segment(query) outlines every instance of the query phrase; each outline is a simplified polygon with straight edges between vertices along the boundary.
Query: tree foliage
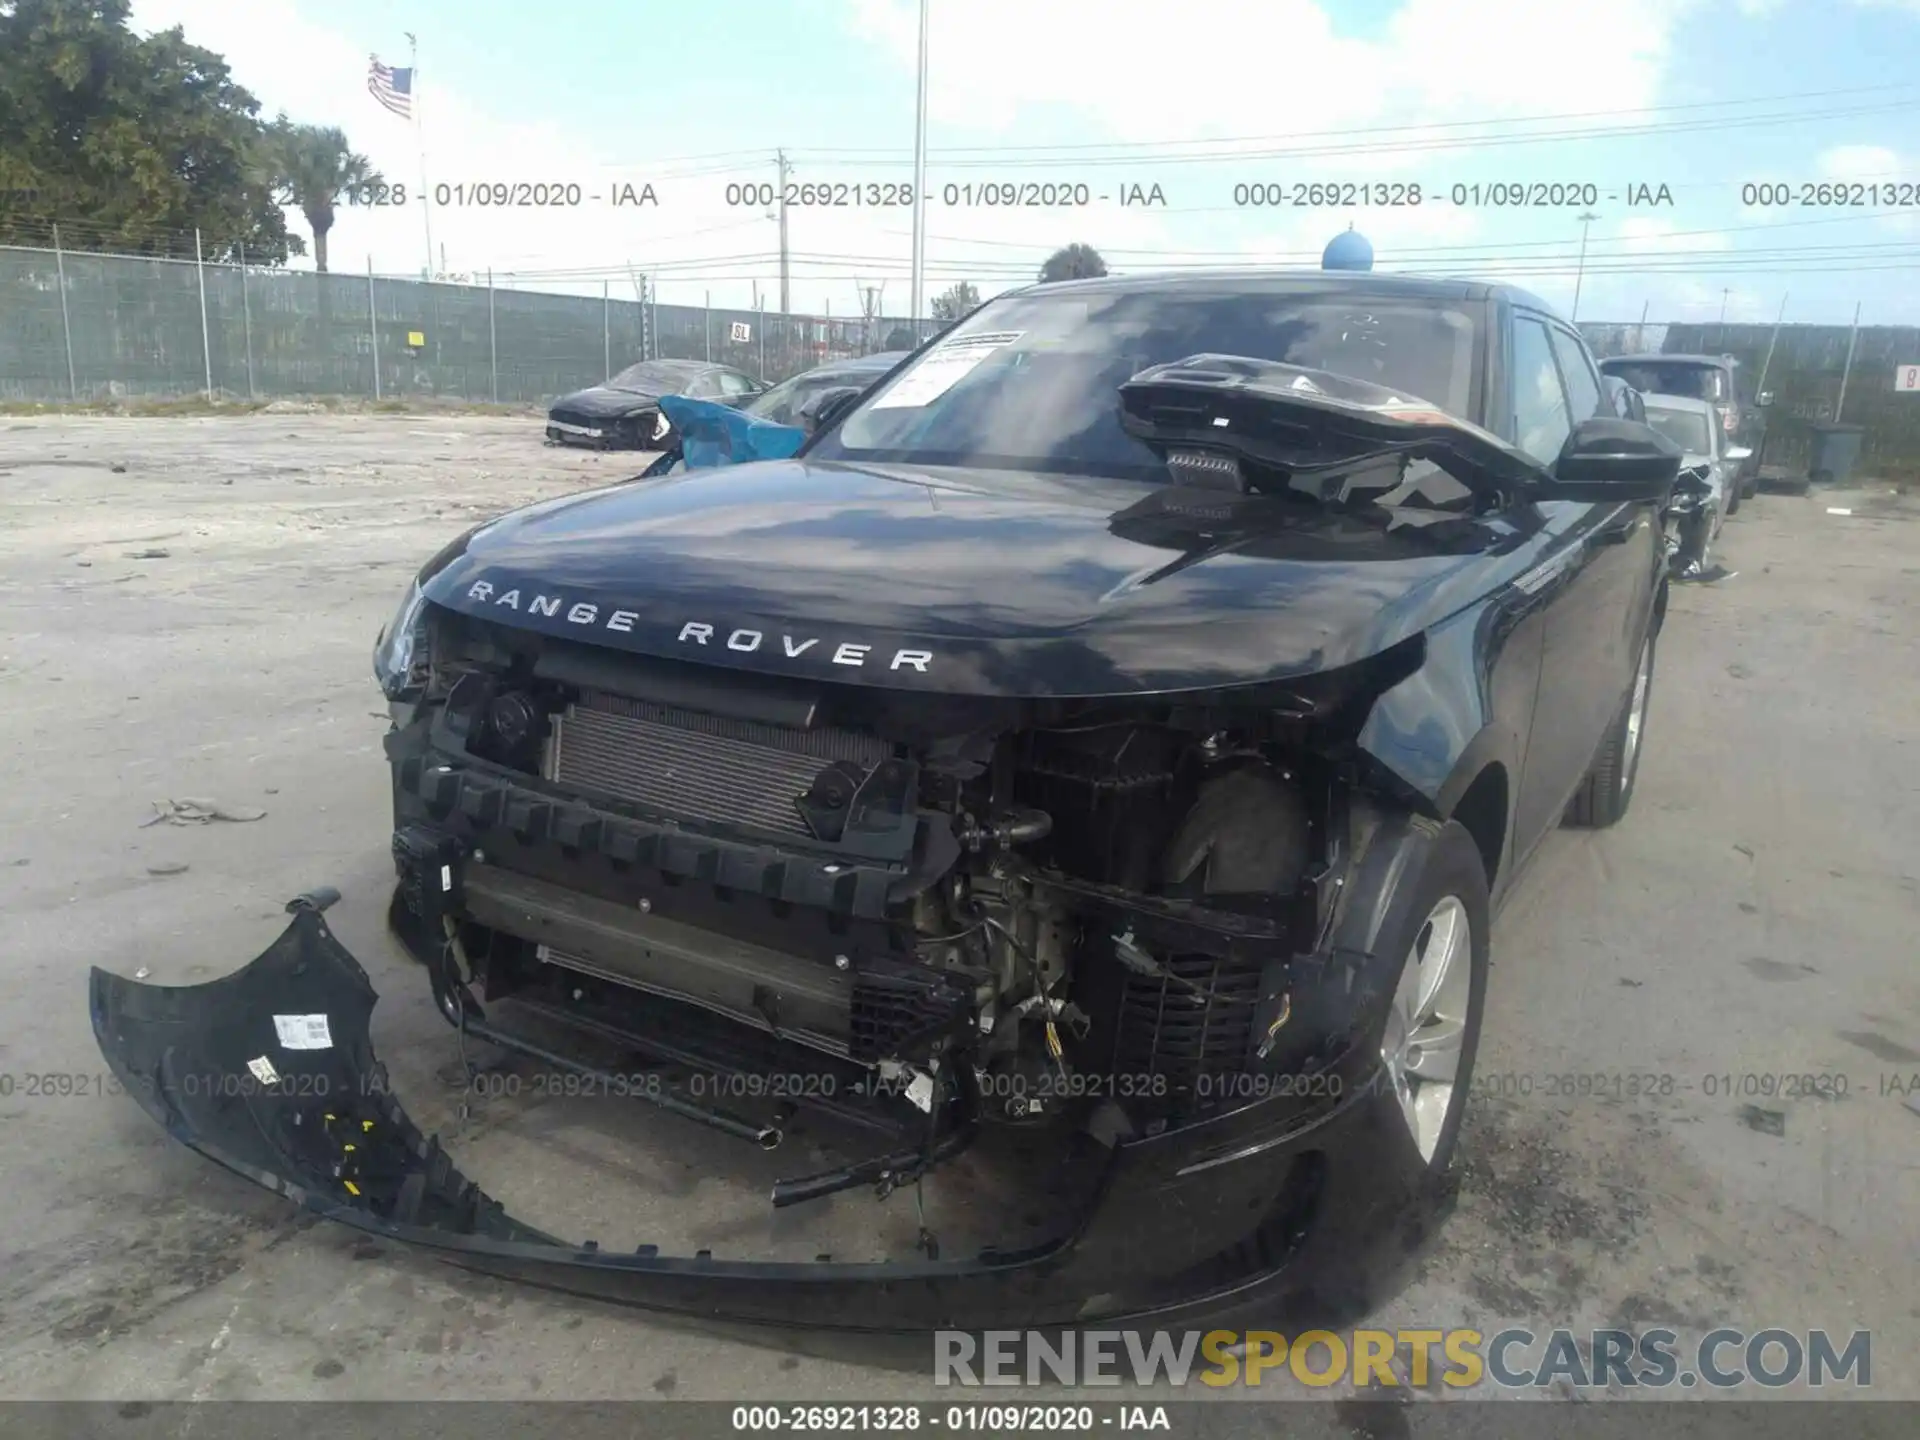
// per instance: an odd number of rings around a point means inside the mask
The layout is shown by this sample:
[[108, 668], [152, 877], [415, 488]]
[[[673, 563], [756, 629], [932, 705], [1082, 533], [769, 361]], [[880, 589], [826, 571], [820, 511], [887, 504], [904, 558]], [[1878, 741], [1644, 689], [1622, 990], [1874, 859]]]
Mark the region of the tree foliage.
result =
[[931, 318], [942, 321], [954, 321], [968, 313], [981, 303], [978, 290], [968, 281], [959, 281], [931, 301]]
[[1104, 260], [1091, 246], [1077, 242], [1063, 247], [1048, 258], [1040, 271], [1039, 280], [1044, 283], [1105, 276], [1108, 272]]
[[140, 37], [128, 25], [129, 0], [0, 0], [0, 193], [0, 240], [43, 244], [51, 223], [63, 223], [77, 244], [138, 254], [178, 253], [198, 229], [208, 259], [235, 259], [243, 246], [248, 260], [276, 263], [305, 250], [274, 197], [271, 159], [256, 97], [234, 82], [222, 57], [187, 41], [180, 27]]
[[344, 192], [360, 187], [384, 185], [385, 181], [364, 155], [352, 151], [344, 132], [340, 128], [293, 123], [282, 113], [268, 129], [268, 145], [276, 201], [300, 209], [313, 233], [316, 271], [327, 272], [327, 236], [335, 220], [335, 205]]

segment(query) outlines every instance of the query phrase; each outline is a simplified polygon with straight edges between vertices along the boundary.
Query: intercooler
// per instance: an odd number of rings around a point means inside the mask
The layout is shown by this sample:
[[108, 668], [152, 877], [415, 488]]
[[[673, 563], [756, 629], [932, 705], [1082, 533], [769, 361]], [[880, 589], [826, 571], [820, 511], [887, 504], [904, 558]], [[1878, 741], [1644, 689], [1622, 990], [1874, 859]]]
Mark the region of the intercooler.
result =
[[803, 730], [721, 717], [595, 692], [586, 692], [553, 719], [543, 770], [546, 778], [567, 787], [596, 791], [673, 815], [743, 825], [800, 837], [810, 834], [797, 803], [825, 767], [837, 761], [869, 768], [890, 758], [889, 744], [873, 737], [840, 730]]

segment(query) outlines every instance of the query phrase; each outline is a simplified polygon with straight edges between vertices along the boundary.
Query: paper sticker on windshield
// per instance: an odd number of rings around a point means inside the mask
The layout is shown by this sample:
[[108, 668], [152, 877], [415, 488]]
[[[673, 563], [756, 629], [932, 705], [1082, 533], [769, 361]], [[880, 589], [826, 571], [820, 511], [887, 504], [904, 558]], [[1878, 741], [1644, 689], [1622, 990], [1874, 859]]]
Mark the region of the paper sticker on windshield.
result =
[[994, 352], [1020, 339], [1025, 332], [995, 332], [947, 340], [931, 349], [923, 360], [884, 394], [872, 402], [869, 408], [915, 408], [927, 405], [951, 388]]
[[276, 1014], [273, 1018], [280, 1044], [287, 1049], [323, 1049], [332, 1047], [328, 1018], [325, 1014], [283, 1015]]

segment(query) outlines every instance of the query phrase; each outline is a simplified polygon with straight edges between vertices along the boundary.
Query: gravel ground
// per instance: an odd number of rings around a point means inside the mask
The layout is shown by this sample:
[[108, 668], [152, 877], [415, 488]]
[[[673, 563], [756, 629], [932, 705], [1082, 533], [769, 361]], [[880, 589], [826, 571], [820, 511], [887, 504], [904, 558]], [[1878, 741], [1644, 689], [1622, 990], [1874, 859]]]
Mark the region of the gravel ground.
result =
[[[490, 1103], [462, 1122], [449, 1081], [456, 1043], [381, 923], [390, 877], [383, 714], [368, 671], [369, 645], [414, 567], [473, 517], [635, 473], [646, 460], [544, 448], [530, 422], [482, 417], [263, 415], [215, 419], [0, 418], [0, 733], [16, 762], [0, 800], [0, 1049], [0, 1162], [14, 1219], [0, 1248], [0, 1398], [882, 1398], [933, 1393], [925, 1375], [791, 1354], [478, 1279], [314, 1223], [172, 1143], [124, 1096], [26, 1094], [27, 1075], [101, 1073], [82, 998], [89, 964], [176, 984], [213, 978], [251, 959], [281, 927], [286, 896], [323, 882], [345, 892], [329, 919], [383, 992], [374, 1036], [417, 1120], [449, 1130], [465, 1169], [530, 1220], [618, 1235], [725, 1234], [739, 1247], [802, 1238], [760, 1212], [765, 1165], [675, 1121], [577, 1104]], [[1633, 816], [1618, 830], [1551, 840], [1500, 922], [1480, 1070], [1488, 1095], [1465, 1133], [1463, 1204], [1418, 1279], [1374, 1321], [1386, 1327], [1622, 1324], [1874, 1331], [1876, 1395], [1920, 1398], [1911, 1356], [1920, 1317], [1920, 1114], [1888, 1086], [1920, 1082], [1920, 858], [1914, 715], [1920, 712], [1920, 507], [1866, 492], [1759, 497], [1726, 528], [1721, 583], [1675, 590]], [[266, 810], [253, 822], [142, 826], [158, 801], [194, 797]], [[1729, 1095], [1784, 1073], [1846, 1077], [1843, 1099]], [[824, 1223], [843, 1232], [875, 1228], [870, 1199], [837, 1198]]]

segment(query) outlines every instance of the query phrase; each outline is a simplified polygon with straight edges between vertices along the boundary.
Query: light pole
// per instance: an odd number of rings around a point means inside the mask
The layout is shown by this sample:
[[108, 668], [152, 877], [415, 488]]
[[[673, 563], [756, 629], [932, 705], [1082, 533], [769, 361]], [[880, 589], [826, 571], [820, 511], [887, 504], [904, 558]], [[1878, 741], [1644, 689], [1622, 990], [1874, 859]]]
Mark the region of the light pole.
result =
[[927, 95], [929, 0], [920, 0], [919, 10], [917, 92], [916, 105], [910, 317], [917, 331], [922, 312], [924, 277]]
[[1591, 223], [1601, 217], [1588, 210], [1578, 217], [1582, 224], [1582, 233], [1578, 265], [1576, 275], [1576, 285], [1570, 318], [1577, 321], [1578, 308], [1583, 280], [1589, 228]]

